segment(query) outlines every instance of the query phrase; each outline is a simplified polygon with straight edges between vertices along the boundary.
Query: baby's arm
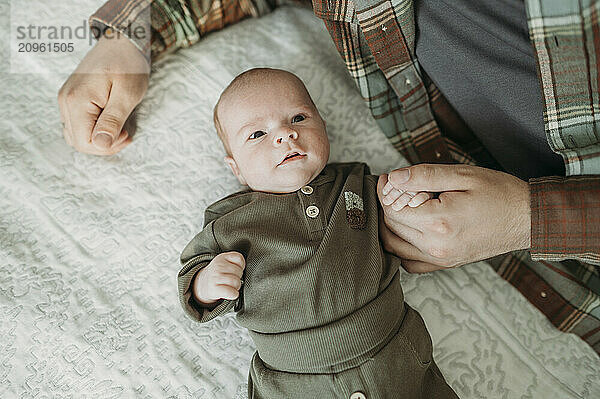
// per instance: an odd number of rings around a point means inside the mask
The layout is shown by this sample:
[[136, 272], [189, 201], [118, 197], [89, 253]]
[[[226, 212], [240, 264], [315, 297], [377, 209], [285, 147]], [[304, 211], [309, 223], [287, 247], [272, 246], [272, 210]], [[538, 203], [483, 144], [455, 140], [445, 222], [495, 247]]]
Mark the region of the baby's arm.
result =
[[406, 192], [396, 189], [388, 180], [382, 190], [383, 196], [382, 201], [383, 205], [388, 206], [391, 204], [393, 210], [398, 211], [402, 209], [407, 205], [412, 208], [417, 207], [433, 197], [431, 193], [425, 192], [412, 192], [406, 191]]
[[211, 260], [209, 264], [199, 270], [193, 279], [192, 284], [192, 294], [195, 300], [204, 307], [210, 308], [221, 299], [234, 300], [238, 297], [242, 282], [241, 278], [245, 267], [245, 258], [238, 252], [233, 251], [221, 253]]
[[[236, 252], [229, 252], [227, 248], [221, 247], [217, 241], [217, 235], [214, 230], [214, 222], [219, 217], [208, 213], [208, 209], [204, 219], [208, 221], [201, 231], [186, 245], [180, 257], [182, 267], [177, 276], [178, 294], [180, 302], [187, 316], [199, 322], [206, 322], [224, 314], [235, 308], [239, 301], [234, 299], [238, 297], [239, 282], [245, 265], [244, 257]], [[237, 284], [233, 277], [239, 280]], [[231, 268], [239, 268], [239, 271]], [[235, 298], [230, 300], [224, 298]]]

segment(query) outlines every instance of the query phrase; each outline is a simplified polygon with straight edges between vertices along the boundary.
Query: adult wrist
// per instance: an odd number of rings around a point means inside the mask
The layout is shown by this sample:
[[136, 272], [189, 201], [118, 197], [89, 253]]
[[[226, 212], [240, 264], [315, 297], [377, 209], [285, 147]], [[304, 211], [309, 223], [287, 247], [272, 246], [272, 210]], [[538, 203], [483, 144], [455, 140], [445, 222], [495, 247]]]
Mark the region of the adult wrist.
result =
[[118, 34], [127, 38], [141, 54], [146, 60], [149, 65], [151, 62], [151, 41], [152, 37], [151, 22], [151, 7], [150, 2], [135, 2], [124, 0], [109, 0], [92, 15], [89, 17], [89, 25], [92, 35], [99, 40], [109, 38], [114, 35]]
[[524, 206], [525, 212], [524, 217], [525, 219], [523, 223], [523, 231], [524, 237], [523, 241], [524, 247], [521, 249], [530, 249], [531, 247], [532, 216], [531, 197], [531, 189], [530, 185], [526, 182], [525, 191], [527, 195], [527, 198], [525, 202], [525, 208]]
[[[150, 71], [150, 58], [145, 56], [136, 45], [135, 41], [132, 40], [125, 34], [109, 27], [98, 36], [98, 44], [107, 45], [114, 45], [117, 50], [119, 56], [126, 53], [133, 62], [133, 58], [146, 61], [142, 65], [141, 61], [136, 61], [137, 68], [129, 73], [144, 73], [148, 74]], [[138, 53], [141, 57], [137, 57]]]
[[515, 229], [515, 245], [514, 250], [522, 250], [531, 248], [532, 215], [531, 196], [531, 189], [529, 183], [520, 180], [519, 185], [519, 193], [515, 205], [515, 209], [517, 209], [517, 213]]

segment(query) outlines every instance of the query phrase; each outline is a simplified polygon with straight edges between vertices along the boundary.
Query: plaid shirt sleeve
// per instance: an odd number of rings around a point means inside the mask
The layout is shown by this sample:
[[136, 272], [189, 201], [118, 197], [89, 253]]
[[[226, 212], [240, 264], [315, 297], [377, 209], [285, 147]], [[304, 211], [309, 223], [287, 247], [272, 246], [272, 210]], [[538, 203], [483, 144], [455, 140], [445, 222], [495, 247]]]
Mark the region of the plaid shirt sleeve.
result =
[[310, 1], [295, 0], [109, 0], [90, 17], [90, 29], [97, 38], [108, 28], [121, 32], [131, 39], [136, 46], [148, 60], [155, 61], [170, 52], [182, 47], [188, 47], [196, 42], [209, 32], [215, 31], [248, 17], [258, 17], [270, 12], [276, 7], [283, 4], [297, 4], [301, 3], [310, 4]]
[[556, 261], [568, 259], [576, 259], [593, 264], [600, 264], [600, 176], [585, 175], [581, 176], [561, 177], [556, 176], [530, 179], [531, 205], [531, 256], [533, 260], [551, 260]]

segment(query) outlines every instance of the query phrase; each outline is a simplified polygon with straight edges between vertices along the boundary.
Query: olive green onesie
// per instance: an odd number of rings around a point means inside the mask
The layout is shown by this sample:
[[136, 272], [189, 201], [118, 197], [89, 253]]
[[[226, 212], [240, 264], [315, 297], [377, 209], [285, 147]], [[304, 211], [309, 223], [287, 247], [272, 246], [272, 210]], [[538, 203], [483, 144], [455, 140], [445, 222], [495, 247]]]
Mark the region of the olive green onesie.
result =
[[[368, 166], [362, 163], [339, 163], [327, 165], [315, 179], [296, 192], [279, 194], [246, 190], [231, 195], [209, 206], [205, 212], [204, 229], [186, 246], [181, 256], [182, 269], [177, 277], [181, 302], [188, 315], [201, 322], [205, 322], [232, 309], [237, 312], [237, 322], [247, 328], [257, 348], [249, 372], [249, 398], [456, 398], [454, 391], [447, 385], [432, 357], [432, 343], [421, 316], [405, 303], [399, 279], [400, 259], [382, 249], [378, 233], [378, 200], [376, 192], [377, 176], [370, 175]], [[205, 308], [192, 298], [191, 285], [194, 275], [218, 254], [235, 250], [244, 255], [246, 265], [239, 297], [235, 301], [223, 300], [211, 309]]]

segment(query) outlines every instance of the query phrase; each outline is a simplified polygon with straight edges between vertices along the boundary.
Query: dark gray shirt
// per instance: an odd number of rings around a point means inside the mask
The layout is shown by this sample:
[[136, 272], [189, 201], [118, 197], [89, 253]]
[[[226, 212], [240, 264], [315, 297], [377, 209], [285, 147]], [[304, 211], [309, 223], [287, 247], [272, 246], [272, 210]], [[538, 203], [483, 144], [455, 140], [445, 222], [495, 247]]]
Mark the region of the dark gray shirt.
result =
[[533, 48], [529, 38], [524, 0], [414, 0], [417, 27], [416, 46], [416, 55], [421, 66], [491, 154], [505, 170], [523, 179], [552, 175], [565, 175], [562, 157], [551, 150], [545, 137], [541, 91], [537, 74]]

